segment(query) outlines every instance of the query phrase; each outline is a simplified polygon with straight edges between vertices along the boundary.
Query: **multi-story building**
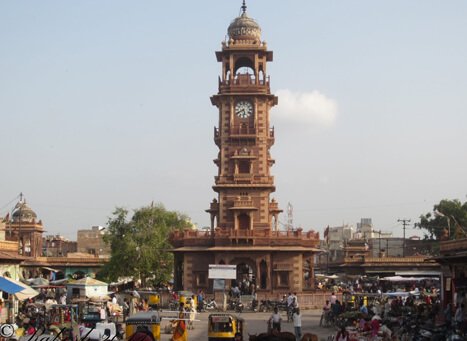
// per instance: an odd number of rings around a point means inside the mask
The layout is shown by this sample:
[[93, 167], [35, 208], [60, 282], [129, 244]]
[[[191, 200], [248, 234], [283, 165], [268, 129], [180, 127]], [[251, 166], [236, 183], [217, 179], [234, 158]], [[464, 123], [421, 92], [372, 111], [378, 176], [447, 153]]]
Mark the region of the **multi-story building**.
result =
[[43, 252], [44, 256], [49, 257], [63, 257], [61, 256], [67, 257], [68, 253], [72, 253], [77, 252], [77, 242], [69, 240], [63, 236], [59, 235], [48, 235], [43, 238], [43, 246], [44, 250]]
[[106, 232], [105, 228], [100, 226], [94, 226], [90, 229], [86, 229], [78, 230], [77, 235], [77, 252], [81, 253], [85, 253], [92, 254], [99, 257], [107, 257], [110, 253], [110, 246], [105, 243], [103, 238]]

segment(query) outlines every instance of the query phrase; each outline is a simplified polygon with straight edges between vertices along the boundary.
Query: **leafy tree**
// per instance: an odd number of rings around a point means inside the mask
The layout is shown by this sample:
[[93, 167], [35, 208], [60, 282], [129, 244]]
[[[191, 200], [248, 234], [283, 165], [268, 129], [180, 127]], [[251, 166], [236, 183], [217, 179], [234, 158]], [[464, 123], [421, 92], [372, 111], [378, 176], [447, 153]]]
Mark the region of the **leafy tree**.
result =
[[467, 237], [466, 231], [467, 223], [467, 202], [463, 203], [456, 199], [452, 200], [443, 199], [439, 204], [434, 205], [433, 213], [430, 212], [420, 216], [420, 221], [417, 225], [420, 229], [424, 229], [428, 231], [431, 239], [448, 239], [463, 238]]
[[167, 211], [162, 204], [152, 205], [135, 210], [130, 220], [127, 219], [129, 211], [123, 208], [116, 208], [108, 222], [108, 232], [104, 237], [104, 241], [111, 247], [111, 256], [110, 260], [99, 273], [99, 278], [109, 281], [116, 281], [118, 277], [129, 276], [141, 279], [143, 287], [150, 283], [157, 284], [170, 279], [173, 271], [173, 256], [170, 251], [171, 247], [168, 238], [171, 231], [182, 230], [190, 225], [188, 217], [177, 212]]

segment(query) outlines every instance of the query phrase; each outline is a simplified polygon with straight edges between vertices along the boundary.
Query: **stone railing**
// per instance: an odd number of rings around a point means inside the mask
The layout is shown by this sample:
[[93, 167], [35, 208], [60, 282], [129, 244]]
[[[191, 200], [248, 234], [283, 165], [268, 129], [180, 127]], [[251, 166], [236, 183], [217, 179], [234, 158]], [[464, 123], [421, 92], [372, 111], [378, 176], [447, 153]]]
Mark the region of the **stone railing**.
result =
[[300, 228], [294, 231], [273, 231], [269, 229], [259, 230], [240, 230], [216, 228], [213, 235], [210, 230], [194, 230], [176, 231], [172, 233], [171, 238], [172, 243], [177, 247], [184, 246], [189, 246], [230, 245], [232, 241], [242, 239], [251, 241], [250, 244], [258, 246], [277, 246], [281, 245], [314, 247], [318, 247], [319, 243], [319, 233], [312, 231], [303, 232]]
[[422, 263], [429, 259], [425, 256], [398, 257], [365, 257], [358, 257], [352, 258], [348, 257], [344, 258], [344, 263]]
[[[326, 301], [330, 299], [332, 292], [316, 290], [310, 291], [309, 292], [305, 291], [297, 295], [299, 305], [301, 309], [321, 309], [325, 305]], [[259, 301], [264, 300], [280, 301], [283, 297], [283, 296], [288, 294], [288, 291], [274, 290], [273, 294], [268, 292], [268, 293], [257, 290], [257, 297]], [[215, 294], [215, 298], [217, 302], [223, 302], [223, 293], [218, 290]], [[342, 293], [336, 293], [337, 299], [342, 302]]]

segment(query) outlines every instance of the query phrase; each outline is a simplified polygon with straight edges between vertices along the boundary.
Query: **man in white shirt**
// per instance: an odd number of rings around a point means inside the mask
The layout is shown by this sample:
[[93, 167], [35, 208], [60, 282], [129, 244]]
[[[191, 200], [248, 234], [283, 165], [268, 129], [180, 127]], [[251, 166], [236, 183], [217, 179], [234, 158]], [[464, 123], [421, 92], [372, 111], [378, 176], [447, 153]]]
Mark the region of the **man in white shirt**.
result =
[[291, 292], [289, 292], [287, 298], [287, 306], [290, 307], [293, 301], [293, 296]]
[[300, 340], [302, 335], [301, 330], [301, 319], [300, 308], [296, 308], [292, 318], [293, 320], [295, 335], [297, 341]]
[[272, 325], [272, 330], [276, 329], [279, 333], [281, 330], [281, 323], [282, 319], [277, 307], [276, 308], [275, 306], [274, 311], [269, 320], [269, 321]]
[[336, 292], [332, 292], [330, 299], [330, 301], [331, 305], [335, 304], [337, 299], [337, 297], [335, 293]]

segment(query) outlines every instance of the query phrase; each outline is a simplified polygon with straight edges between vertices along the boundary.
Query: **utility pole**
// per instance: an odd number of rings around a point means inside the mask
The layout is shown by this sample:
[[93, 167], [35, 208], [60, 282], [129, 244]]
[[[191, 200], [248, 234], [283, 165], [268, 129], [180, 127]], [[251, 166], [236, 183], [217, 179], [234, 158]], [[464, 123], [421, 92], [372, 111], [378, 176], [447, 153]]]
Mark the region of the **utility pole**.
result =
[[379, 235], [379, 253], [381, 256], [381, 230], [377, 231], [374, 232], [377, 232]]
[[409, 219], [399, 219], [396, 221], [401, 222], [402, 222], [403, 228], [403, 250], [402, 254], [404, 258], [405, 257], [406, 241], [405, 234], [406, 226], [412, 221]]

